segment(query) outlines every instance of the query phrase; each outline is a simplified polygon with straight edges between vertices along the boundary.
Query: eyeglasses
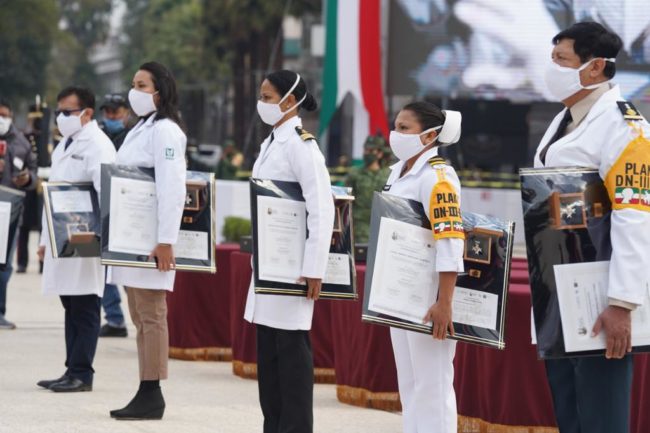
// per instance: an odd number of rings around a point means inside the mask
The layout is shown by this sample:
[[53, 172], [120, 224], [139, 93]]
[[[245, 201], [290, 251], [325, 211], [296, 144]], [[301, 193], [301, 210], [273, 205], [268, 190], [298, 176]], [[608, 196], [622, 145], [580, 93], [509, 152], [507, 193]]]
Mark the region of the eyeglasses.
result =
[[78, 108], [80, 109], [70, 109], [72, 110], [65, 109], [59, 110], [55, 110], [55, 115], [58, 117], [59, 114], [63, 114], [65, 118], [66, 117], [70, 116], [73, 113], [83, 111], [83, 108]]

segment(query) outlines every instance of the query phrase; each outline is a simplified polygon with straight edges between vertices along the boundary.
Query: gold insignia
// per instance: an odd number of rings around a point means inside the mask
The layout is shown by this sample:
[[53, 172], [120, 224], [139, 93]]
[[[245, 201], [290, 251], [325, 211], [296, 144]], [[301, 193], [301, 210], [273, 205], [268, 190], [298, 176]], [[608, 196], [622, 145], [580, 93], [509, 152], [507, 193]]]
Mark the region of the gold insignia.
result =
[[643, 116], [636, 108], [631, 102], [625, 101], [618, 101], [617, 103], [620, 111], [623, 115], [624, 119], [629, 121], [632, 120], [636, 121], [639, 120], [644, 120]]
[[300, 127], [296, 127], [295, 129], [298, 134], [303, 141], [314, 140], [316, 140], [315, 139], [314, 135]]
[[428, 161], [428, 162], [432, 168], [433, 167], [437, 165], [442, 165], [446, 164], [446, 160], [443, 158], [439, 156], [436, 156], [431, 158]]

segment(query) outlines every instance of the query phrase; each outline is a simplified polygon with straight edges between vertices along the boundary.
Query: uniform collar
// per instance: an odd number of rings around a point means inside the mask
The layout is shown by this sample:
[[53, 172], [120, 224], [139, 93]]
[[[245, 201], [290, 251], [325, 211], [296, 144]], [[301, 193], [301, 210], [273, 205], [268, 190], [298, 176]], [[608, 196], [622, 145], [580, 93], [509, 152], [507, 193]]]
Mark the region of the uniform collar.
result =
[[82, 139], [92, 134], [92, 130], [99, 127], [98, 126], [96, 120], [91, 120], [91, 121], [84, 125], [81, 129], [71, 136], [74, 142], [75, 141]]
[[594, 119], [605, 111], [613, 105], [615, 106], [615, 102], [622, 100], [620, 89], [619, 85], [614, 85], [597, 99], [589, 111], [584, 121], [589, 122]]
[[295, 127], [302, 127], [302, 122], [300, 116], [294, 116], [286, 121], [281, 125], [273, 130], [274, 141], [283, 142], [287, 141], [292, 135], [296, 135]]
[[597, 88], [592, 92], [572, 106], [570, 109], [572, 119], [572, 123], [577, 126], [581, 123], [601, 97], [610, 91], [612, 89], [608, 83]]
[[[412, 174], [416, 174], [428, 161], [430, 159], [438, 155], [438, 146], [428, 150], [418, 157], [418, 158], [409, 172], [402, 177], [405, 177]], [[405, 162], [400, 160], [389, 168], [393, 171], [397, 171], [398, 175], [402, 170]]]
[[139, 126], [149, 127], [153, 125], [155, 121], [157, 114], [157, 112], [153, 112], [148, 115], [148, 117], [142, 117], [138, 123], [137, 122], [136, 127]]

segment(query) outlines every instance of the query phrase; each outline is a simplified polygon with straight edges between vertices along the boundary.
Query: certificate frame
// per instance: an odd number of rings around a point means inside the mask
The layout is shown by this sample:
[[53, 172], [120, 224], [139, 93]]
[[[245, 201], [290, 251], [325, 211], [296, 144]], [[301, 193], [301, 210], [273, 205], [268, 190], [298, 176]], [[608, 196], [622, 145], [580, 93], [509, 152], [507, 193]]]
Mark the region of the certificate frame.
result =
[[[447, 335], [451, 339], [502, 350], [506, 348], [506, 312], [514, 237], [515, 224], [511, 221], [502, 221], [493, 217], [466, 212], [462, 214], [465, 233], [474, 231], [490, 237], [490, 263], [465, 260], [465, 272], [460, 274], [457, 279], [456, 287], [474, 293], [497, 298], [496, 309], [496, 325], [494, 329], [454, 322], [455, 336]], [[431, 226], [421, 203], [389, 194], [376, 192], [373, 197], [370, 236], [367, 259], [367, 265], [362, 312], [362, 322], [388, 326], [428, 334], [432, 333], [433, 325], [413, 322], [371, 310], [369, 304], [372, 289], [381, 219], [386, 218], [403, 222], [431, 231]]]
[[[250, 192], [253, 236], [253, 276], [256, 293], [263, 294], [306, 297], [307, 289], [305, 285], [261, 279], [259, 261], [260, 237], [258, 214], [258, 197], [265, 197], [279, 198], [299, 202], [304, 202], [301, 186], [296, 182], [291, 182], [250, 178]], [[354, 242], [352, 222], [352, 203], [354, 199], [349, 188], [332, 186], [332, 191], [335, 207], [339, 212], [341, 227], [339, 231], [333, 230], [330, 246], [330, 255], [335, 254], [346, 257], [349, 268], [349, 284], [335, 284], [323, 283], [320, 295], [320, 299], [343, 300], [353, 300], [358, 299], [354, 253]], [[305, 240], [309, 234], [305, 233]]]
[[[190, 258], [176, 256], [176, 270], [198, 272], [215, 273], [217, 268], [215, 257], [216, 233], [216, 191], [214, 174], [187, 170], [186, 178], [187, 191], [192, 191], [193, 197], [199, 200], [189, 208], [184, 207], [183, 215], [180, 222], [180, 235], [191, 233], [206, 239], [205, 251], [200, 252], [201, 258]], [[102, 164], [101, 178], [102, 186], [100, 201], [102, 227], [101, 248], [101, 260], [103, 265], [153, 269], [157, 268], [157, 264], [146, 255], [112, 251], [109, 249], [111, 217], [110, 213], [111, 187], [111, 178], [118, 178], [151, 182], [155, 182], [155, 173], [153, 168], [149, 168], [111, 164]], [[178, 248], [178, 243], [174, 246]]]
[[[612, 205], [603, 182], [597, 169], [574, 167], [559, 167], [555, 168], [527, 168], [520, 171], [524, 225], [532, 299], [534, 330], [536, 337], [538, 358], [543, 359], [554, 359], [604, 355], [605, 350], [591, 350], [568, 352], [565, 347], [555, 270], [555, 265], [563, 265], [607, 261], [611, 259], [612, 247], [610, 237]], [[562, 195], [576, 198], [583, 197], [584, 225], [557, 228], [557, 197]], [[650, 352], [650, 346], [633, 347], [633, 353]]]
[[6, 260], [9, 256], [18, 228], [24, 205], [25, 192], [12, 188], [0, 185], [0, 202], [5, 202], [10, 204], [10, 214], [8, 228], [6, 235], [7, 237], [7, 245], [5, 251], [5, 261], [0, 263], [0, 270], [5, 271], [7, 266]]
[[[77, 183], [63, 182], [43, 182], [44, 207], [52, 257], [56, 259], [79, 257], [100, 257], [101, 251], [100, 247], [101, 219], [97, 193], [92, 182], [81, 182]], [[88, 194], [90, 201], [90, 212], [81, 211], [77, 212], [55, 212], [53, 194], [65, 192]], [[86, 230], [74, 230], [81, 227]]]

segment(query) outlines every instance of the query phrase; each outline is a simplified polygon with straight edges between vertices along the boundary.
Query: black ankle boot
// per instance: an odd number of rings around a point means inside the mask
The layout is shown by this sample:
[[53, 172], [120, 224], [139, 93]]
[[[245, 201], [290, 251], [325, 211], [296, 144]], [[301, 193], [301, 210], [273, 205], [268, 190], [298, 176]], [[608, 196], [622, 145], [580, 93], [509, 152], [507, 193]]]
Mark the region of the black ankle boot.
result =
[[128, 405], [122, 409], [118, 410], [114, 410], [110, 412], [110, 416], [118, 420], [160, 420], [163, 416], [165, 408], [165, 402], [160, 388], [148, 389], [141, 387]]

